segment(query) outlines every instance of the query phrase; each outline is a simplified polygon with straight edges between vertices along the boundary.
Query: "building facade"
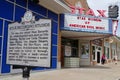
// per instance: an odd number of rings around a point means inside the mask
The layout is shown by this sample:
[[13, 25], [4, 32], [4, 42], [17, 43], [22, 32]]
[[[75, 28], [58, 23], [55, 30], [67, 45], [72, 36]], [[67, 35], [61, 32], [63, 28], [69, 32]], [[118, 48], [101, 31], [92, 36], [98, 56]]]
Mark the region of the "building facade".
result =
[[[104, 42], [105, 38], [109, 38], [113, 34], [112, 27], [111, 22], [112, 24], [112, 19], [104, 18], [100, 18], [83, 15], [69, 14], [64, 14], [60, 16], [62, 17], [60, 21], [61, 21], [61, 27], [60, 25], [61, 33], [61, 40], [62, 38], [61, 45], [62, 43], [61, 48], [62, 49], [61, 56], [62, 56], [61, 61], [63, 61], [62, 64], [65, 67], [75, 67], [86, 66], [90, 65], [101, 64], [101, 58], [103, 53], [105, 53], [109, 60], [109, 58], [110, 52], [106, 50], [107, 49], [106, 47], [110, 47], [110, 43]], [[115, 45], [114, 44], [114, 49], [116, 49]], [[64, 56], [64, 60], [62, 60], [63, 58]], [[109, 48], [110, 50], [112, 49], [110, 48]], [[105, 45], [105, 48], [104, 47]]]
[[22, 18], [23, 17], [25, 12], [28, 10], [32, 11], [33, 15], [35, 16], [35, 20], [38, 20], [43, 18], [46, 19], [52, 19], [52, 31], [51, 35], [52, 39], [51, 46], [51, 66], [50, 68], [38, 67], [34, 68], [34, 70], [41, 70], [52, 69], [56, 69], [57, 67], [57, 56], [58, 50], [57, 52], [58, 40], [58, 14], [54, 13], [53, 11], [49, 10], [46, 8], [38, 4], [34, 3], [30, 0], [0, 0], [0, 11], [1, 9], [0, 16], [0, 72], [1, 74], [8, 73], [12, 73], [21, 71], [21, 69], [14, 69], [14, 66], [7, 64], [6, 63], [7, 47], [8, 26], [9, 24], [17, 22], [20, 23]]
[[118, 20], [113, 20], [108, 18], [85, 15], [78, 14], [78, 10], [74, 15], [71, 11], [70, 6], [74, 6], [75, 5], [80, 7], [84, 7], [86, 11], [82, 13], [87, 13], [88, 9], [89, 10], [86, 0], [75, 0], [75, 2], [72, 0], [54, 1], [56, 0], [40, 0], [39, 3], [35, 3], [30, 0], [0, 0], [0, 50], [0, 72], [1, 74], [10, 73], [14, 73], [21, 72], [21, 69], [19, 69], [12, 65], [6, 64], [7, 53], [8, 35], [8, 30], [9, 24], [15, 23], [16, 22], [21, 23], [23, 17], [25, 12], [27, 11], [31, 11], [35, 17], [36, 21], [40, 19], [51, 19], [52, 23], [51, 38], [51, 67], [47, 68], [43, 67], [36, 67], [32, 69], [35, 70], [45, 70], [61, 68], [65, 67], [69, 68], [74, 67], [78, 67], [92, 65], [101, 64], [101, 57], [104, 52], [105, 55], [107, 60], [106, 64], [108, 62], [112, 62], [112, 59], [114, 55], [118, 55], [118, 59], [120, 59], [120, 56], [119, 51], [120, 53], [119, 39], [115, 36], [113, 36], [115, 32], [113, 32], [117, 29], [113, 27], [113, 21], [117, 21]]

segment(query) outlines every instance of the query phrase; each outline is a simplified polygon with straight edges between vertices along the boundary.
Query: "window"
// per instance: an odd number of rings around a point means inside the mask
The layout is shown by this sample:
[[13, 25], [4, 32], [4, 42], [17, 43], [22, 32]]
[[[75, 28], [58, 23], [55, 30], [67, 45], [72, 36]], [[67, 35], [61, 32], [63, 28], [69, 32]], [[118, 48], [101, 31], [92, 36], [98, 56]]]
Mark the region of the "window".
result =
[[72, 55], [70, 56], [74, 57], [78, 57], [78, 49], [73, 47], [72, 50]]
[[81, 45], [81, 58], [88, 58], [89, 54], [89, 44], [87, 43], [85, 43]]
[[110, 58], [109, 53], [109, 48], [107, 48], [107, 58], [109, 59]]
[[[71, 47], [69, 49], [71, 48], [72, 49], [67, 52], [72, 51], [70, 53], [72, 54], [68, 57], [78, 57], [78, 40], [74, 40], [65, 38], [62, 38], [62, 45]], [[66, 54], [65, 52], [64, 54]]]
[[95, 46], [92, 46], [92, 50], [93, 60], [95, 60]]
[[110, 57], [109, 48], [108, 47], [104, 47], [104, 51], [105, 55], [107, 58], [108, 60]]

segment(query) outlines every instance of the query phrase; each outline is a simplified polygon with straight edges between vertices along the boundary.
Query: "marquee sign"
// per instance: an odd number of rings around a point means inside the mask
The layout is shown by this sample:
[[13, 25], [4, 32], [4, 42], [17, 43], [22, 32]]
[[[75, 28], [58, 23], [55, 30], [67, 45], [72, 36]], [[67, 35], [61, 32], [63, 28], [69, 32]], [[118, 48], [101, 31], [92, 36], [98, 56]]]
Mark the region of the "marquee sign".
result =
[[109, 20], [107, 19], [106, 19], [95, 17], [84, 16], [78, 15], [65, 14], [64, 17], [64, 29], [69, 30], [83, 31], [92, 32], [108, 33], [109, 33], [109, 26], [110, 28], [109, 24]]
[[33, 13], [29, 11], [27, 11], [22, 19], [22, 22], [20, 23], [16, 23], [18, 22], [10, 24], [9, 23], [8, 30], [8, 39], [7, 56], [7, 64], [17, 65], [32, 66], [46, 67], [50, 67], [51, 63], [51, 20], [49, 19], [41, 19], [37, 21], [35, 21], [35, 17], [31, 14]]

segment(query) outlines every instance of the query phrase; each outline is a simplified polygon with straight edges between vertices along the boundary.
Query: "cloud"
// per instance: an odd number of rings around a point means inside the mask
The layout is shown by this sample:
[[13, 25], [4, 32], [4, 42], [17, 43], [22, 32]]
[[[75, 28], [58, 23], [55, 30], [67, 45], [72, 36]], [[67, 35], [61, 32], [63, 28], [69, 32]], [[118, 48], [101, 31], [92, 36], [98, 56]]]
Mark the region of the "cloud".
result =
[[[93, 9], [96, 15], [98, 14], [96, 10], [106, 10], [105, 16], [106, 15], [108, 18], [108, 7], [111, 5], [120, 5], [120, 1], [116, 0], [100, 0], [102, 1], [94, 0], [87, 0], [87, 2], [90, 8]], [[119, 12], [120, 14], [120, 11]]]

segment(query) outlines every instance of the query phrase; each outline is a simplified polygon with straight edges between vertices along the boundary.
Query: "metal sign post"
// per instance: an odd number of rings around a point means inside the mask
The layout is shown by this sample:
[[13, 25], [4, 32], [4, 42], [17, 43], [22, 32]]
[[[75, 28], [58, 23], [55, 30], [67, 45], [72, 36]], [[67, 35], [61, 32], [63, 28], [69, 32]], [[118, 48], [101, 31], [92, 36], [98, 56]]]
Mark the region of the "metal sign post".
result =
[[50, 67], [51, 65], [51, 33], [52, 27], [51, 23], [52, 23], [51, 19], [39, 19], [37, 22], [35, 19], [35, 15], [34, 17], [31, 11], [27, 11], [22, 19], [21, 23], [16, 22], [11, 24], [9, 24], [8, 29], [8, 38], [7, 55], [7, 59], [6, 63], [12, 65], [18, 65], [15, 67], [22, 68], [23, 72], [23, 80], [29, 80], [30, 74], [30, 70], [34, 67]]
[[23, 69], [23, 74], [22, 77], [23, 75], [23, 80], [29, 80], [30, 74], [30, 68], [26, 66], [27, 67], [23, 67], [22, 71]]

